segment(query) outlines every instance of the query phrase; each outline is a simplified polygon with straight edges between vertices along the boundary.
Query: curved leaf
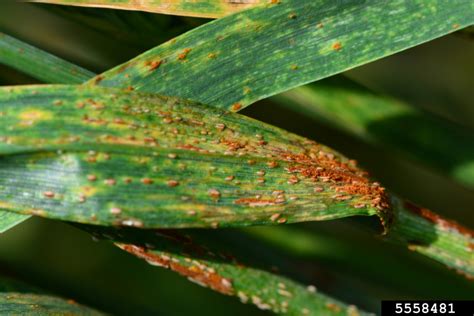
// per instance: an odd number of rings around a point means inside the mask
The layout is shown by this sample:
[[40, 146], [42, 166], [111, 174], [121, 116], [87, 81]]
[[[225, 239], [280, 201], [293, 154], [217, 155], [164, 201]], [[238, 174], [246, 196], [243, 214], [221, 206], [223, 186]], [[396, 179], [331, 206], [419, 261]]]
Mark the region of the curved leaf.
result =
[[198, 17], [217, 18], [259, 5], [271, 3], [276, 1], [268, 0], [236, 1], [214, 0], [200, 0], [196, 1], [182, 0], [147, 0], [138, 2], [133, 0], [26, 0], [30, 2], [89, 7], [129, 10], [134, 10], [158, 13], [177, 15]]
[[[402, 220], [394, 220], [399, 226], [395, 228], [389, 239], [408, 244], [410, 249], [417, 251], [424, 255], [455, 269], [468, 277], [472, 277], [473, 273], [472, 254], [471, 248], [473, 243], [472, 234], [466, 234], [467, 228], [445, 230], [443, 224], [441, 228], [436, 223], [426, 224], [426, 219], [409, 211], [403, 207], [398, 209], [394, 214]], [[309, 104], [306, 95], [305, 88], [297, 89], [303, 92], [292, 103], [297, 109], [305, 104]], [[386, 105], [382, 98], [377, 101], [382, 113], [396, 111], [399, 109], [393, 104]], [[276, 98], [276, 102], [283, 100], [288, 97], [284, 95]], [[402, 205], [396, 197], [392, 197], [395, 201], [395, 205]], [[331, 108], [333, 103], [319, 105]], [[418, 245], [424, 245], [421, 247], [414, 247], [413, 244], [417, 240]], [[352, 91], [340, 91], [343, 96]], [[449, 221], [436, 217], [444, 223], [449, 223]], [[356, 99], [366, 94], [360, 93]], [[129, 221], [128, 224], [139, 223]], [[412, 235], [414, 231], [418, 232], [414, 236]], [[407, 225], [405, 232], [403, 225]], [[451, 259], [456, 257], [456, 261]], [[292, 91], [287, 94], [291, 95]], [[320, 100], [328, 100], [324, 98]], [[403, 233], [407, 233], [406, 237]], [[191, 214], [195, 213], [192, 210]]]
[[46, 82], [63, 83], [81, 83], [92, 77], [94, 73], [66, 61], [51, 54], [16, 39], [6, 34], [0, 32], [0, 63], [4, 64], [26, 73], [38, 79]]
[[[0, 206], [5, 210], [91, 224], [145, 227], [208, 227], [287, 223], [314, 220], [326, 220], [357, 215], [378, 215], [385, 225], [390, 224], [392, 214], [385, 191], [376, 183], [371, 183], [364, 172], [358, 169], [353, 162], [324, 146], [240, 115], [177, 99], [111, 89], [74, 86], [33, 86], [16, 88], [7, 87], [0, 89]], [[453, 244], [443, 242], [423, 254], [457, 268], [459, 262], [467, 262], [467, 274], [471, 273], [469, 247], [464, 247], [460, 256], [451, 251]], [[442, 247], [451, 257], [438, 257], [436, 247]], [[418, 228], [421, 234], [430, 233], [431, 228], [422, 225]], [[460, 236], [471, 243], [469, 236]], [[400, 201], [393, 196], [395, 206]], [[448, 237], [455, 233], [448, 231]], [[448, 259], [458, 258], [457, 262]]]
[[[365, 141], [381, 145], [394, 151], [402, 153], [419, 162], [425, 167], [430, 167], [440, 172], [446, 173], [455, 180], [469, 187], [474, 187], [474, 139], [470, 130], [430, 115], [419, 111], [408, 105], [395, 99], [375, 94], [369, 90], [346, 79], [339, 78], [333, 81], [319, 82], [297, 88], [275, 96], [270, 99], [281, 105], [298, 111], [309, 117], [328, 123], [341, 129], [347, 131]], [[29, 58], [27, 63], [18, 63], [17, 69], [28, 72], [36, 78], [41, 79], [42, 72], [35, 68], [28, 68], [29, 64], [41, 59], [47, 64], [56, 63], [56, 57], [36, 49], [34, 54], [40, 54], [33, 58]], [[55, 71], [55, 77], [45, 81], [52, 83], [75, 83], [69, 79], [70, 72]], [[84, 79], [87, 72], [80, 67], [70, 64], [71, 73], [79, 74], [76, 79]], [[16, 46], [20, 47], [28, 45], [10, 37], [5, 37], [19, 44], [7, 47], [10, 55], [14, 55]], [[89, 79], [96, 74], [90, 73]], [[436, 141], [428, 139], [428, 135]]]
[[80, 228], [90, 232], [99, 238], [112, 239], [122, 249], [146, 261], [152, 265], [170, 269], [188, 278], [189, 280], [225, 295], [237, 296], [243, 303], [253, 304], [261, 309], [291, 315], [368, 315], [368, 313], [359, 310], [354, 306], [345, 304], [316, 291], [314, 286], [305, 286], [275, 273], [271, 273], [260, 267], [240, 261], [241, 259], [228, 254], [225, 243], [218, 240], [210, 241], [199, 232], [163, 230], [151, 231], [94, 227], [80, 225]]
[[355, 162], [322, 145], [240, 115], [177, 99], [111, 89], [74, 86], [13, 87], [0, 88], [0, 206], [6, 210], [86, 223], [106, 225], [128, 225], [140, 227], [210, 227], [237, 225], [265, 224], [332, 219], [356, 215], [379, 215], [383, 222], [387, 222], [388, 201], [383, 188], [368, 180], [366, 173], [356, 167]]
[[86, 307], [82, 306], [71, 300], [66, 300], [59, 298], [50, 296], [34, 294], [29, 294], [10, 292], [5, 293], [0, 293], [0, 313], [6, 315], [79, 315], [103, 315], [103, 314]]
[[258, 7], [213, 21], [184, 34], [94, 78], [89, 83], [112, 87], [120, 87], [188, 98], [213, 106], [236, 111], [256, 101], [300, 85], [326, 77], [392, 54], [454, 31], [474, 23], [474, 5], [472, 1], [462, 0], [453, 5], [443, 0], [398, 0], [386, 2], [376, 1], [335, 1], [317, 0], [313, 1], [283, 0], [278, 4], [268, 7]]

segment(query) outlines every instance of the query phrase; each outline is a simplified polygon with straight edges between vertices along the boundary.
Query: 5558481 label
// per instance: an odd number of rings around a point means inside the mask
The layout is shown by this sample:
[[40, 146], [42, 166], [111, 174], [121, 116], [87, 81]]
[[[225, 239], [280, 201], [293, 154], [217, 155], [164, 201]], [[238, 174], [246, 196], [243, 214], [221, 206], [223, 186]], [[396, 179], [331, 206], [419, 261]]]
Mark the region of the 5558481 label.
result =
[[381, 316], [392, 316], [413, 315], [436, 316], [446, 315], [453, 316], [474, 316], [474, 301], [382, 301], [381, 312]]

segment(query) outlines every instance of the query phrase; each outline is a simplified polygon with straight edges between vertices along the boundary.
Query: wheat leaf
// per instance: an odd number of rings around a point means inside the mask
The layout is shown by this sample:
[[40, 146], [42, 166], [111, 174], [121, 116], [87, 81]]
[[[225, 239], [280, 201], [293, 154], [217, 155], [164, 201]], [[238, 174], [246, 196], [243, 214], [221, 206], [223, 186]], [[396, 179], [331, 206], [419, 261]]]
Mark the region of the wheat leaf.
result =
[[[257, 264], [253, 264], [241, 254], [236, 256], [228, 251], [225, 241], [200, 231], [184, 230], [141, 230], [108, 228], [79, 225], [81, 229], [88, 231], [96, 237], [113, 241], [122, 249], [146, 261], [152, 265], [172, 270], [188, 278], [189, 280], [225, 295], [236, 296], [244, 303], [254, 304], [261, 309], [291, 315], [368, 315], [368, 313], [358, 310], [355, 306], [345, 304], [317, 291], [314, 286], [306, 286], [273, 272], [268, 271]], [[254, 256], [253, 261], [260, 261]]]
[[310, 1], [286, 0], [277, 5], [254, 8], [213, 21], [184, 34], [94, 78], [89, 84], [126, 88], [188, 98], [213, 106], [236, 111], [256, 101], [300, 85], [326, 77], [372, 61], [436, 38], [470, 25], [474, 22], [474, 3], [468, 0], [457, 1], [455, 6], [443, 0], [348, 1]]
[[56, 297], [44, 295], [9, 292], [4, 293], [0, 293], [0, 313], [6, 315], [82, 315], [86, 316], [101, 315], [105, 315], [87, 307], [82, 306], [71, 300], [67, 300]]
[[2, 233], [17, 225], [21, 223], [30, 217], [30, 215], [26, 215], [4, 211], [0, 209], [0, 233]]
[[[473, 244], [472, 235], [466, 233], [467, 228], [445, 230], [443, 226], [429, 221], [418, 213], [413, 213], [413, 207], [409, 208], [403, 207], [403, 203], [397, 197], [392, 197], [398, 210], [394, 212], [396, 227], [389, 235], [389, 240], [408, 245], [409, 248], [446, 265], [471, 278], [473, 274], [472, 253], [471, 249]], [[287, 101], [289, 95], [296, 98], [290, 103], [298, 110], [306, 110], [313, 115], [318, 106], [328, 109], [338, 109], [339, 104], [332, 93], [336, 90], [343, 100], [350, 100], [360, 107], [365, 102], [371, 103], [372, 101], [377, 103], [377, 108], [370, 110], [366, 108], [368, 118], [377, 117], [378, 110], [382, 113], [400, 112], [407, 111], [405, 107], [394, 101], [379, 97], [372, 100], [373, 95], [365, 90], [353, 89], [355, 85], [349, 85], [343, 82], [344, 90], [323, 84], [315, 84], [311, 86], [296, 89], [301, 92], [296, 96], [294, 91], [275, 98], [277, 102]], [[443, 224], [451, 221], [437, 217]], [[329, 90], [325, 92], [318, 89], [321, 85]], [[136, 224], [140, 222], [129, 221], [128, 224]], [[314, 104], [318, 102], [330, 102], [326, 104]], [[402, 228], [406, 223], [407, 229]], [[412, 236], [414, 231], [419, 233]], [[416, 142], [417, 138], [410, 139]], [[343, 102], [346, 106], [349, 102]], [[210, 224], [215, 225], [216, 221]], [[417, 243], [418, 247], [413, 246]], [[455, 225], [452, 227], [460, 227]]]
[[387, 237], [388, 241], [405, 244], [411, 250], [433, 259], [444, 264], [448, 267], [463, 275], [470, 280], [474, 280], [474, 232], [468, 228], [464, 227], [453, 221], [444, 218], [434, 213], [427, 209], [419, 207], [408, 202], [401, 202], [401, 200], [394, 198], [393, 203], [393, 209], [395, 213], [393, 224]]
[[[415, 160], [425, 167], [430, 167], [441, 173], [446, 174], [466, 186], [474, 188], [474, 138], [470, 136], [472, 132], [468, 129], [419, 111], [400, 101], [373, 93], [369, 90], [346, 79], [340, 78], [334, 80], [314, 83], [285, 92], [270, 98], [273, 102], [300, 112], [308, 117], [336, 126], [363, 140], [389, 149], [394, 152], [401, 153]], [[42, 78], [42, 70], [29, 66], [39, 61], [43, 64], [54, 64], [59, 58], [34, 48], [33, 55], [38, 54], [35, 58], [27, 57], [24, 63], [18, 63], [15, 67], [41, 80], [52, 83], [76, 83], [76, 79], [70, 80], [70, 73], [78, 74], [77, 80], [88, 80], [96, 74], [69, 63], [65, 71], [55, 71], [55, 78]], [[3, 40], [16, 45], [2, 45], [8, 52], [7, 56], [14, 56], [17, 49], [30, 46], [6, 35], [0, 38], [0, 48]], [[430, 141], [434, 133], [436, 141]], [[13, 64], [16, 59], [10, 59]], [[60, 64], [68, 62], [61, 60]]]
[[82, 83], [95, 74], [91, 72], [64, 60], [44, 51], [25, 43], [6, 34], [0, 32], [0, 63], [4, 64], [26, 73], [38, 79], [46, 82], [63, 83]]
[[133, 10], [157, 13], [187, 16], [213, 18], [221, 17], [229, 14], [260, 5], [269, 4], [276, 1], [266, 0], [240, 1], [210, 0], [200, 0], [196, 1], [182, 0], [148, 0], [139, 2], [131, 0], [26, 0], [29, 2], [44, 3], [75, 6], [129, 10]]
[[388, 221], [387, 197], [382, 187], [369, 181], [365, 172], [356, 167], [355, 162], [320, 144], [237, 114], [178, 99], [103, 88], [91, 88], [79, 86], [0, 87], [0, 206], [6, 210], [86, 223], [106, 225], [130, 225], [140, 227], [207, 227], [281, 223], [314, 220], [326, 220], [355, 215], [379, 215], [384, 223]]

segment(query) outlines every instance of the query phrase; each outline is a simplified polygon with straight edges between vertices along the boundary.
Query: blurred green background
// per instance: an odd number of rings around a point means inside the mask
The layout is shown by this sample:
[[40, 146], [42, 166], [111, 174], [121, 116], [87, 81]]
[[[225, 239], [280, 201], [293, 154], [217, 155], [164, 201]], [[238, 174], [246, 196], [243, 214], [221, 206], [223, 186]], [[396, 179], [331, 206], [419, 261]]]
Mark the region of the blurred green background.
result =
[[[111, 313], [121, 315], [155, 314], [160, 315], [253, 315], [268, 314], [250, 306], [200, 287], [173, 273], [148, 265], [105, 242], [96, 242], [87, 234], [67, 224], [34, 218], [0, 236], [0, 267], [4, 274]], [[229, 249], [242, 248], [269, 268], [280, 267], [280, 272], [306, 284], [316, 284], [317, 289], [376, 313], [381, 298], [474, 299], [474, 284], [439, 265], [399, 247], [383, 243], [365, 228], [377, 224], [366, 219], [349, 219], [334, 222], [297, 224], [286, 228], [254, 227], [243, 231], [231, 230], [224, 232], [229, 239]], [[21, 3], [0, 1], [0, 30], [93, 71], [100, 72], [127, 60], [142, 52], [201, 24], [208, 20], [145, 13]], [[405, 100], [411, 105], [474, 129], [474, 59], [474, 40], [454, 34], [347, 72], [344, 75], [374, 90]], [[360, 141], [350, 135], [264, 100], [244, 110], [245, 114], [324, 143], [359, 161], [373, 176], [391, 190], [406, 198], [474, 228], [474, 193], [434, 172], [396, 155]], [[35, 80], [8, 67], [0, 66], [0, 85], [39, 83]]]

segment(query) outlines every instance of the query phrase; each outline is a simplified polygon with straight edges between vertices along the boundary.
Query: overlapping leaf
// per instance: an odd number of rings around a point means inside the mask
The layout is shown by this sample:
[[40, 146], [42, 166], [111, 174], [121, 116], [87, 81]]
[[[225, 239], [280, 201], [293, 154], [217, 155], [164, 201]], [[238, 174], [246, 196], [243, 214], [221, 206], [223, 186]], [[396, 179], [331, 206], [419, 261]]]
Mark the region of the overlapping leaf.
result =
[[[426, 220], [417, 215], [410, 214], [406, 215], [395, 212], [396, 216], [404, 218], [411, 218], [415, 217], [414, 223], [420, 222], [421, 224], [414, 229], [419, 231], [418, 237], [414, 236], [411, 240], [401, 235], [397, 236], [397, 233], [391, 235], [391, 239], [408, 243], [411, 249], [417, 250], [423, 254], [458, 270], [467, 275], [472, 275], [472, 257], [469, 246], [472, 242], [472, 234], [466, 234], [466, 228], [462, 233], [455, 229], [445, 230], [443, 225], [440, 230], [438, 225], [434, 223], [426, 225]], [[317, 104], [315, 100], [321, 102], [331, 100], [331, 96], [324, 93], [319, 93], [317, 88], [311, 87], [311, 95], [317, 94], [318, 98], [307, 100], [307, 88], [297, 89], [302, 91], [300, 97], [292, 101], [292, 105], [298, 108], [307, 109], [302, 103], [304, 101], [313, 101], [308, 105], [319, 106], [323, 106], [328, 109], [328, 104]], [[377, 102], [378, 106], [375, 110], [385, 113], [391, 108], [397, 110], [398, 108], [395, 103], [391, 104], [385, 104], [391, 100], [379, 99]], [[343, 95], [351, 95], [355, 93], [358, 98], [370, 98], [371, 94], [367, 94], [362, 91], [349, 89], [344, 85], [349, 90], [344, 90]], [[280, 97], [276, 98], [277, 103], [288, 98], [288, 95], [294, 95], [294, 91]], [[417, 243], [425, 245], [422, 247], [413, 247], [413, 243], [417, 238], [422, 240]], [[338, 102], [329, 102], [329, 109], [333, 108], [337, 108]], [[127, 221], [126, 224], [141, 224], [137, 221]], [[459, 255], [459, 249], [462, 253], [456, 261], [450, 259]], [[448, 238], [437, 238], [437, 233]], [[438, 243], [437, 240], [448, 240], [452, 241]], [[404, 233], [403, 229], [394, 229], [402, 234]], [[457, 251], [457, 247], [451, 247], [455, 244], [461, 245]], [[329, 91], [333, 91], [334, 87], [329, 86]], [[373, 117], [372, 112], [369, 112], [369, 117]], [[430, 239], [431, 243], [426, 242], [426, 238]], [[216, 221], [210, 224], [215, 225]], [[396, 204], [401, 205], [398, 201]], [[68, 77], [64, 77], [66, 81]], [[195, 213], [191, 210], [191, 214]], [[402, 208], [406, 211], [408, 209]]]
[[131, 0], [26, 0], [30, 2], [45, 3], [79, 6], [102, 8], [108, 8], [128, 10], [135, 10], [159, 13], [188, 16], [215, 18], [220, 17], [259, 5], [273, 3], [278, 1], [264, 0], [240, 1], [212, 0], [200, 0], [196, 1], [182, 0], [147, 0], [138, 2]]
[[187, 230], [183, 231], [161, 230], [138, 230], [89, 227], [80, 225], [80, 228], [89, 231], [99, 238], [104, 238], [114, 240], [120, 248], [142, 259], [146, 260], [149, 264], [170, 269], [188, 278], [195, 283], [209, 288], [225, 295], [237, 296], [243, 303], [253, 304], [261, 309], [291, 315], [369, 315], [353, 306], [342, 303], [316, 291], [314, 286], [304, 286], [285, 277], [267, 271], [263, 268], [247, 262], [242, 262], [240, 257], [231, 256], [224, 242], [204, 234]]
[[[474, 165], [472, 161], [474, 157], [474, 139], [470, 130], [421, 112], [395, 99], [378, 95], [348, 80], [340, 78], [329, 82], [311, 84], [304, 87], [297, 88], [274, 97], [271, 100], [281, 105], [300, 112], [317, 120], [324, 121], [347, 131], [363, 140], [384, 146], [413, 158], [425, 166], [431, 167], [470, 187], [474, 186]], [[28, 72], [38, 79], [53, 83], [73, 83], [91, 78], [94, 74], [80, 67], [76, 66], [33, 47], [32, 56], [26, 56], [25, 63], [20, 62], [14, 66], [22, 71]], [[16, 56], [15, 51], [31, 46], [6, 35], [0, 38], [0, 46], [9, 52], [4, 56]], [[56, 63], [57, 59], [62, 61], [58, 64], [68, 64], [68, 66], [56, 68], [54, 74], [54, 78], [43, 78], [41, 70], [30, 66], [40, 62], [46, 64]], [[0, 61], [10, 65], [14, 65], [16, 58]], [[76, 79], [70, 80], [71, 73], [76, 74]], [[433, 138], [433, 132], [438, 134]]]
[[356, 215], [378, 215], [386, 223], [387, 198], [383, 188], [369, 181], [365, 173], [356, 167], [354, 162], [324, 146], [240, 115], [177, 99], [111, 89], [74, 86], [33, 86], [29, 87], [4, 87], [0, 91], [0, 206], [7, 210], [93, 224], [110, 225], [127, 225], [139, 227], [207, 227], [294, 222], [312, 220], [324, 220]]
[[5, 315], [86, 315], [91, 316], [103, 314], [95, 310], [79, 304], [73, 300], [69, 300], [46, 294], [41, 290], [28, 284], [9, 278], [1, 276], [0, 279], [0, 314]]
[[91, 309], [78, 304], [71, 300], [65, 300], [57, 297], [35, 294], [28, 294], [22, 293], [9, 292], [5, 293], [0, 293], [0, 313], [6, 315], [85, 315], [83, 316], [103, 315], [103, 314]]
[[439, 37], [474, 23], [474, 4], [468, 0], [457, 1], [456, 6], [442, 0], [397, 0], [388, 2], [372, 1], [312, 1], [284, 0], [269, 7], [258, 7], [213, 21], [180, 36], [96, 77], [89, 83], [112, 87], [121, 87], [187, 98], [213, 106], [236, 111], [256, 101], [300, 85], [326, 77]]

